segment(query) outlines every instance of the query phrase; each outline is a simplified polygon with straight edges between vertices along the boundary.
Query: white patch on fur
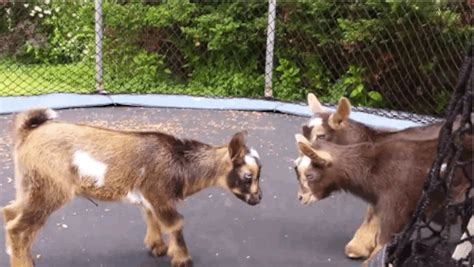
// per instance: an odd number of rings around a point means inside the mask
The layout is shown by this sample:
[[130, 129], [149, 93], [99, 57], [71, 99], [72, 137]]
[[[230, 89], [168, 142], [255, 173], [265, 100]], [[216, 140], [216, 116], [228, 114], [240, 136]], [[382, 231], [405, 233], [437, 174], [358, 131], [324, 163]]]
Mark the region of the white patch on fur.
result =
[[55, 119], [59, 116], [58, 115], [55, 111], [51, 109], [47, 109], [45, 112], [45, 113], [49, 120]]
[[126, 197], [128, 201], [132, 204], [142, 205], [141, 204], [141, 200], [142, 202], [141, 195], [141, 194], [135, 190], [128, 192]]
[[297, 193], [301, 198], [300, 197], [300, 202], [305, 205], [315, 202], [318, 200], [311, 192], [311, 190], [309, 187], [307, 179], [305, 175], [303, 174], [306, 169], [310, 167], [311, 163], [311, 159], [304, 155], [302, 156], [301, 156], [295, 160], [295, 164], [297, 168], [299, 177], [300, 189], [301, 190]]
[[441, 173], [445, 171], [447, 166], [446, 162], [445, 164], [444, 162], [441, 166], [441, 170], [440, 168]]
[[132, 204], [144, 206], [146, 208], [152, 210], [152, 206], [150, 202], [142, 195], [140, 191], [136, 190], [131, 190], [133, 191], [128, 192], [126, 198], [127, 201]]
[[299, 197], [301, 197], [300, 202], [304, 205], [308, 205], [310, 204], [318, 201], [318, 198], [313, 194], [309, 192], [307, 193], [298, 193]]
[[301, 157], [298, 157], [298, 158], [294, 160], [294, 165], [297, 166], [298, 166], [301, 160]]
[[142, 202], [144, 207], [150, 210], [153, 210], [153, 208], [150, 202], [142, 195]]
[[245, 194], [245, 201], [248, 202], [251, 196], [249, 195], [251, 194]]
[[312, 118], [309, 123], [308, 126], [313, 127], [317, 126], [321, 126], [323, 123], [323, 122], [322, 118]]
[[12, 251], [10, 246], [7, 246], [6, 249], [6, 254], [10, 256], [12, 255]]
[[104, 186], [105, 182], [105, 175], [107, 170], [107, 166], [106, 164], [95, 159], [90, 156], [86, 151], [79, 150], [74, 153], [73, 158], [73, 165], [77, 166], [78, 173], [80, 177], [89, 177], [95, 180], [95, 184], [98, 188]]
[[254, 157], [250, 155], [245, 155], [244, 160], [246, 164], [251, 165], [257, 165], [257, 163]]
[[251, 155], [256, 158], [259, 159], [260, 159], [259, 153], [254, 149], [252, 147], [250, 150], [250, 155]]
[[296, 160], [298, 164], [295, 166], [302, 167], [306, 167], [306, 168], [310, 166], [311, 164], [311, 159], [309, 157], [305, 156], [302, 156], [300, 157]]

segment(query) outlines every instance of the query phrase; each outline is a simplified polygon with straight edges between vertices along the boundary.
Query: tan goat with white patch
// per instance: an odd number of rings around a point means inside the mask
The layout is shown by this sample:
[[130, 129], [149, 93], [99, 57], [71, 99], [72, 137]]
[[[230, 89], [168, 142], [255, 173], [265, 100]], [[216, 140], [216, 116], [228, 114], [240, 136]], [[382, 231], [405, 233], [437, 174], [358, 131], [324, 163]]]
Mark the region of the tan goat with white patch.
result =
[[[259, 186], [260, 162], [257, 152], [246, 147], [243, 133], [235, 134], [228, 145], [215, 147], [192, 140], [184, 140], [159, 132], [131, 132], [106, 129], [98, 127], [54, 121], [55, 112], [49, 109], [35, 109], [20, 114], [15, 118], [13, 135], [15, 144], [14, 151], [16, 199], [10, 204], [3, 208], [6, 232], [6, 245], [12, 267], [32, 267], [34, 263], [29, 253], [36, 234], [45, 223], [50, 214], [77, 196], [107, 201], [124, 201], [141, 205], [144, 211], [147, 227], [145, 244], [154, 256], [161, 256], [167, 253], [171, 258], [172, 266], [191, 266], [192, 262], [183, 237], [183, 219], [176, 209], [177, 202], [207, 187], [219, 186], [229, 190], [240, 199], [251, 205], [257, 205], [261, 199], [261, 191]], [[166, 245], [162, 237], [162, 230], [170, 235], [169, 246]]]

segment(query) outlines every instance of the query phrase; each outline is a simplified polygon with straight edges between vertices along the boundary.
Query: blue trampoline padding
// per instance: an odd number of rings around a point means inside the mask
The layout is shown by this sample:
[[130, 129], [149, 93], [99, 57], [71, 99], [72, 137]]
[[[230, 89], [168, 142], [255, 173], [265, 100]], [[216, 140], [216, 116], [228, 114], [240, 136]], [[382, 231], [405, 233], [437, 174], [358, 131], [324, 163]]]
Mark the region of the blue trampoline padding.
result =
[[[422, 124], [404, 120], [394, 119], [388, 118], [381, 116], [355, 111], [351, 111], [350, 117], [351, 119], [365, 124], [372, 127], [390, 129], [402, 129], [410, 127], [418, 126], [422, 125]], [[302, 105], [287, 103], [282, 103], [278, 108], [277, 106], [277, 111], [284, 113], [297, 115], [302, 116], [311, 116], [311, 112], [309, 110], [307, 105]], [[329, 111], [335, 111], [335, 108], [325, 107]]]
[[274, 111], [279, 102], [254, 99], [240, 98], [214, 98], [179, 95], [163, 95], [149, 94], [147, 95], [112, 95], [110, 96], [114, 103], [123, 105], [136, 106], [161, 107], [184, 108], [210, 109], [229, 110], [227, 109], [236, 110]]
[[[5, 114], [18, 112], [35, 107], [47, 107], [55, 109], [117, 105], [155, 107], [181, 108], [204, 109], [229, 110], [268, 111], [308, 117], [312, 115], [307, 106], [298, 104], [266, 100], [239, 98], [213, 98], [178, 95], [161, 95], [157, 94], [139, 95], [87, 95], [63, 93], [57, 94], [52, 94], [33, 96], [22, 96], [0, 97], [0, 114]], [[350, 118], [373, 127], [393, 129], [401, 129], [421, 125], [414, 122], [387, 118], [362, 112], [352, 111]], [[335, 110], [332, 108], [326, 108], [329, 110]]]
[[56, 94], [51, 94], [32, 96], [20, 96], [0, 97], [0, 114], [19, 112], [34, 107], [47, 107], [55, 109], [71, 108], [76, 107], [82, 107], [105, 106], [114, 104], [108, 96], [100, 95], [84, 95], [78, 94], [58, 93]]
[[[241, 110], [264, 111], [277, 111], [283, 113], [301, 116], [312, 116], [307, 106], [298, 104], [274, 101], [242, 98], [215, 98], [199, 97], [179, 95], [110, 95], [114, 103], [133, 106], [165, 107], [182, 108], [212, 109], [227, 110]], [[399, 129], [420, 125], [413, 122], [382, 117], [361, 112], [351, 112], [351, 118], [355, 120], [369, 125], [375, 127]], [[327, 110], [334, 110], [331, 107]]]

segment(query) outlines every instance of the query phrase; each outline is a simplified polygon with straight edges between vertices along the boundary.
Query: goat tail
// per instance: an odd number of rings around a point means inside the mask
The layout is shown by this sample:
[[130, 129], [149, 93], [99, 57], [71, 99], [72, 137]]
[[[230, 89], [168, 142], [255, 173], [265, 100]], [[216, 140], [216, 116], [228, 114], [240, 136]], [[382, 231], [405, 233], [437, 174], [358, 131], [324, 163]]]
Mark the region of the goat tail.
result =
[[20, 113], [15, 116], [13, 126], [13, 138], [16, 144], [21, 143], [28, 135], [31, 131], [40, 126], [46, 122], [54, 119], [57, 117], [57, 113], [53, 110], [48, 108], [37, 108], [35, 109], [31, 109]]

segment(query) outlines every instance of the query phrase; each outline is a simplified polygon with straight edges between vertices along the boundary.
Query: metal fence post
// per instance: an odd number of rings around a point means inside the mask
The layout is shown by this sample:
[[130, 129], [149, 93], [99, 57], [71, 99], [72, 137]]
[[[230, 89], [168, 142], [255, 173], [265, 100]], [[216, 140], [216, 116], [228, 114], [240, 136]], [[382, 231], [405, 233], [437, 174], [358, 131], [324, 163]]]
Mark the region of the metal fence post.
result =
[[276, 10], [276, 0], [269, 0], [268, 16], [267, 33], [266, 51], [265, 66], [265, 83], [264, 94], [265, 98], [272, 98], [273, 96], [272, 80], [273, 70], [274, 41], [275, 37], [275, 32]]
[[103, 78], [102, 43], [103, 34], [102, 11], [102, 0], [95, 0], [95, 70], [96, 92], [103, 94], [107, 92], [104, 89]]

